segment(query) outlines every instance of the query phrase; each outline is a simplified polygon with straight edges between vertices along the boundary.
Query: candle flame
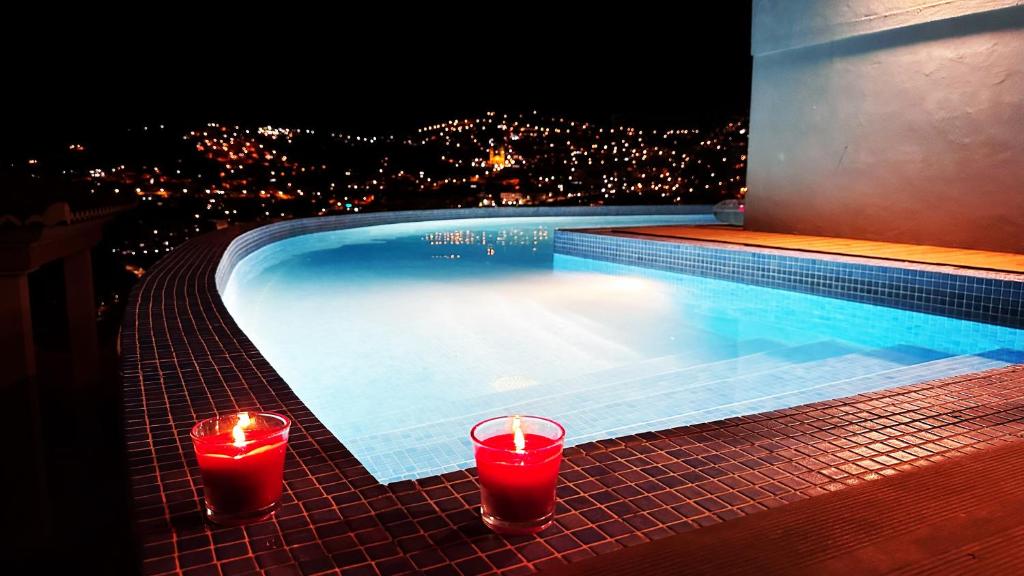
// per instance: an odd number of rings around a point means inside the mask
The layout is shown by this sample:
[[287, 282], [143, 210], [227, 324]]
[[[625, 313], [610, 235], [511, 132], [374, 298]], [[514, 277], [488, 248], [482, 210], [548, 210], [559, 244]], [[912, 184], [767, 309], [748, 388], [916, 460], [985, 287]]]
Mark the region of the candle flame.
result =
[[518, 454], [525, 454], [525, 437], [521, 427], [521, 420], [519, 416], [513, 416], [512, 424], [513, 432], [513, 439], [515, 447], [515, 452]]
[[234, 445], [237, 447], [243, 447], [245, 444], [245, 434], [244, 429], [251, 425], [251, 420], [247, 412], [241, 412], [238, 416], [238, 420], [232, 431], [232, 435], [234, 440]]

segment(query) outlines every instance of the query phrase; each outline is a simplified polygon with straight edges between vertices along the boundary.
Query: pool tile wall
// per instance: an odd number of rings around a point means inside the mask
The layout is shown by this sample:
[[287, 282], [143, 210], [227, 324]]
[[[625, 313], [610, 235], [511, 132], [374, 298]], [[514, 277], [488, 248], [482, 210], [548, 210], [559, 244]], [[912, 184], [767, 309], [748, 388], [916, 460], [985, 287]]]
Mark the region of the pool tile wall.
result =
[[605, 231], [557, 230], [554, 239], [554, 253], [813, 294], [1024, 329], [1024, 275], [922, 264], [887, 261], [696, 241], [658, 240]]

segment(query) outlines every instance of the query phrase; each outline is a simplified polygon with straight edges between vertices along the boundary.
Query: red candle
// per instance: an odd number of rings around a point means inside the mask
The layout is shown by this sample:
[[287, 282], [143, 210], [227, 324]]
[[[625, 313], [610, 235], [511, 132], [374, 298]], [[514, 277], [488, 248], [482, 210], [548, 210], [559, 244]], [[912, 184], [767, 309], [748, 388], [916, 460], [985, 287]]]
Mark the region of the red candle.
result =
[[565, 432], [561, 425], [549, 419], [531, 416], [505, 416], [481, 421], [471, 431], [481, 491], [481, 516], [485, 524], [499, 534], [527, 534], [541, 531], [553, 522], [555, 507], [555, 493]]
[[201, 421], [193, 427], [191, 434], [202, 477], [207, 518], [216, 524], [236, 525], [264, 519], [272, 515], [276, 510], [282, 492], [283, 468], [290, 425], [288, 418], [277, 414], [242, 412]]

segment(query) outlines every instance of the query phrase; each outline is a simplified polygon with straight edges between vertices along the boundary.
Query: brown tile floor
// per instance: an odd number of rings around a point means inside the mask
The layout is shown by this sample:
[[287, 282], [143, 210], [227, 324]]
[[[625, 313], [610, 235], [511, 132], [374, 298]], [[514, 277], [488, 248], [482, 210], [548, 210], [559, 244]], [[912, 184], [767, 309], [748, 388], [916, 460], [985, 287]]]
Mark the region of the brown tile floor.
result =
[[1024, 550], [1018, 545], [1024, 535], [1024, 485], [1019, 480], [1024, 468], [1024, 442], [1014, 442], [902, 474], [883, 482], [866, 483], [854, 489], [832, 493], [704, 529], [638, 546], [620, 553], [565, 565], [544, 573], [553, 576], [658, 576], [679, 574], [717, 576], [758, 574], [857, 575], [888, 574], [913, 575], [1024, 574]]
[[1019, 273], [1024, 273], [1024, 254], [1019, 254], [852, 239], [750, 231], [739, 228], [722, 226], [653, 226], [616, 229], [617, 233], [633, 234], [668, 239], [684, 239], [738, 244], [752, 246], [884, 259]]
[[[524, 574], [655, 540], [1018, 439], [1024, 428], [1024, 365], [752, 416], [593, 443], [567, 450], [559, 486], [560, 504], [556, 525], [537, 537], [501, 538], [484, 530], [475, 513], [478, 496], [473, 470], [384, 486], [377, 483], [348, 451], [307, 409], [229, 317], [213, 283], [218, 258], [239, 229], [227, 229], [198, 238], [175, 250], [147, 275], [131, 297], [122, 334], [124, 418], [137, 536], [144, 573], [229, 574], [316, 574], [343, 571], [347, 574]], [[192, 423], [215, 413], [255, 408], [284, 412], [293, 419], [283, 506], [274, 520], [237, 529], [205, 526], [199, 508], [200, 482], [188, 435]]]

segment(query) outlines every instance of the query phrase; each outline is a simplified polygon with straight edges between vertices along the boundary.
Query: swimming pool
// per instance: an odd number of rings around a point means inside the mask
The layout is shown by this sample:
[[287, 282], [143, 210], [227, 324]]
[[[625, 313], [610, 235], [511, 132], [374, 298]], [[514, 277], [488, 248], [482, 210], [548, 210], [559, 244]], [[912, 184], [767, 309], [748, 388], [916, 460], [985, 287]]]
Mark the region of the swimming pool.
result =
[[601, 217], [472, 219], [392, 224], [303, 235], [268, 244], [238, 262], [222, 290], [225, 303], [238, 324], [303, 401], [381, 483], [427, 476], [471, 465], [470, 426], [488, 416], [514, 412], [547, 415], [565, 424], [569, 444], [753, 413], [991, 368], [1022, 360], [1024, 331], [847, 301], [553, 254], [552, 240], [554, 228], [709, 221], [707, 216]]

